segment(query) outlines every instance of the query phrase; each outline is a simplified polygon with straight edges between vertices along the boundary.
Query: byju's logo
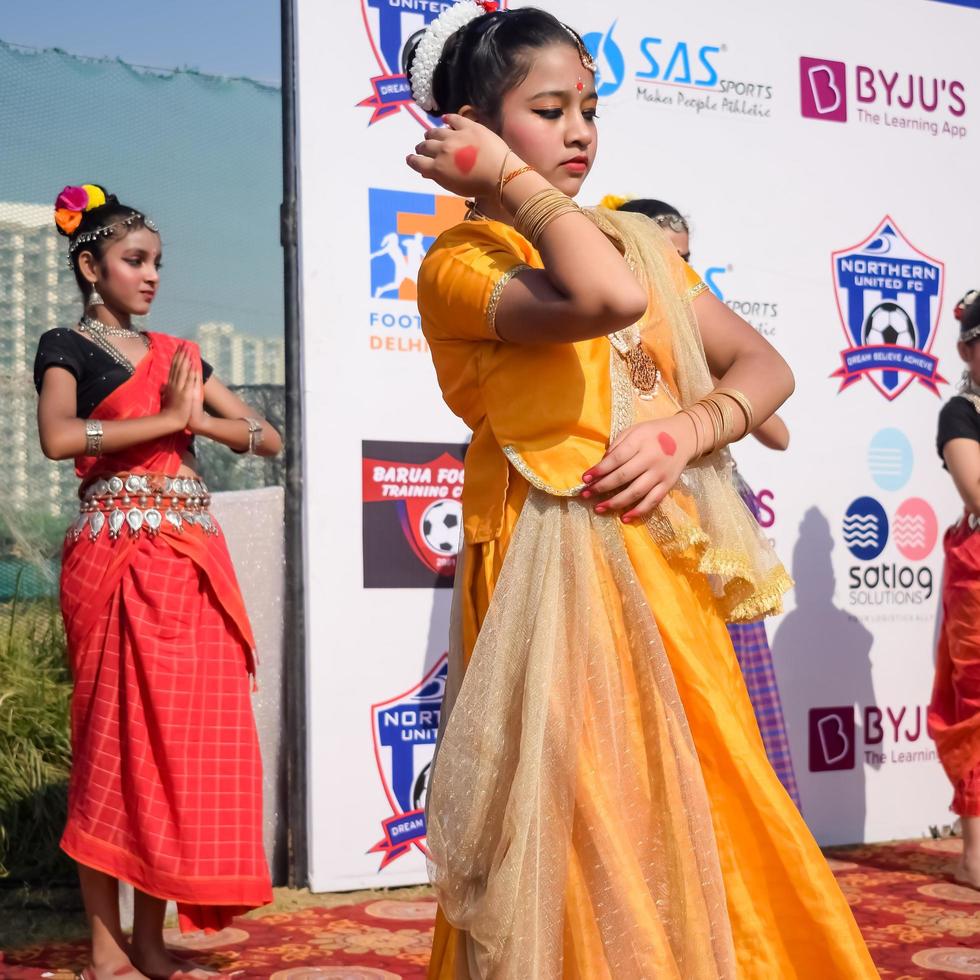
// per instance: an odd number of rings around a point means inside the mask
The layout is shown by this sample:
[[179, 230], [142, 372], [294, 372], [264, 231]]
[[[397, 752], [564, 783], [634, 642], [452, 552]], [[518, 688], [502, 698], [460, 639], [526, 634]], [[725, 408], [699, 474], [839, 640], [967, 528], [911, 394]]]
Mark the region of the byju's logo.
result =
[[849, 121], [861, 124], [948, 137], [959, 140], [967, 137], [967, 128], [962, 121], [967, 112], [966, 87], [960, 80], [861, 64], [849, 66], [840, 61], [803, 56], [799, 63], [801, 114], [807, 118], [844, 123]]
[[843, 62], [805, 57], [800, 57], [800, 70], [801, 112], [804, 117], [840, 122], [847, 122], [846, 66]]
[[930, 354], [934, 339], [943, 295], [944, 263], [930, 257], [916, 247], [901, 233], [893, 219], [887, 215], [875, 230], [860, 244], [832, 253], [832, 266], [837, 303], [843, 330], [849, 345], [841, 354], [842, 366], [830, 376], [841, 379], [840, 391], [867, 377], [887, 400], [895, 400], [915, 379], [938, 396], [938, 385], [948, 383], [938, 372], [938, 359]]
[[873, 560], [881, 554], [887, 544], [889, 532], [889, 523], [885, 510], [879, 502], [872, 497], [866, 496], [855, 499], [847, 510], [843, 522], [843, 535], [845, 543], [852, 555], [861, 560]]
[[591, 32], [583, 36], [583, 41], [596, 63], [597, 67], [596, 77], [597, 93], [601, 98], [615, 93], [620, 87], [625, 77], [625, 60], [621, 49], [612, 37], [617, 23], [615, 20], [605, 33]]
[[818, 708], [809, 710], [809, 768], [811, 772], [824, 772], [854, 769], [856, 762], [856, 733], [855, 712], [853, 706]]
[[853, 770], [858, 763], [859, 755], [862, 763], [877, 767], [894, 764], [933, 763], [936, 759], [935, 748], [918, 749], [916, 744], [927, 738], [927, 709], [920, 705], [881, 706], [872, 704], [861, 707], [848, 706], [812, 708], [809, 712], [809, 770], [814, 773]]

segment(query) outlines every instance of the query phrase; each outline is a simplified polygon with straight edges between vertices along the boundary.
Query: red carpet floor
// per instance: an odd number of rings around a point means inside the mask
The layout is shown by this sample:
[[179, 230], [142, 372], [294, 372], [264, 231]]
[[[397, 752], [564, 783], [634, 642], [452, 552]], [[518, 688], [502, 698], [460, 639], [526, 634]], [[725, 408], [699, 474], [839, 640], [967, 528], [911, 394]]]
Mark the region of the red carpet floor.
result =
[[[836, 849], [829, 858], [883, 977], [898, 980], [929, 978], [946, 980], [980, 975], [980, 892], [953, 884], [949, 874], [961, 844], [956, 839]], [[391, 980], [424, 978], [435, 908], [433, 901], [384, 899], [356, 905], [237, 920], [234, 928], [185, 946], [195, 960], [242, 980]], [[69, 980], [85, 963], [85, 948], [77, 943], [7, 950], [0, 965], [0, 976], [14, 980]]]

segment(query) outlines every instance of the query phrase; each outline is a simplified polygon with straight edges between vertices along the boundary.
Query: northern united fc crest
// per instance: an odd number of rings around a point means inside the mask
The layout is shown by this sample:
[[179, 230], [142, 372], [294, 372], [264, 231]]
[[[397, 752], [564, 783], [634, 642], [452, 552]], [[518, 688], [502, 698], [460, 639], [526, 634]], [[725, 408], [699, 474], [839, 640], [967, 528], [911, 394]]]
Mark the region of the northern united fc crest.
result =
[[426, 835], [425, 804], [432, 761], [434, 754], [448, 669], [448, 659], [445, 654], [424, 679], [413, 688], [389, 700], [372, 705], [372, 732], [379, 775], [393, 815], [382, 821], [383, 838], [368, 852], [382, 854], [380, 871], [415, 847], [427, 855], [424, 842]]
[[915, 379], [938, 396], [938, 385], [948, 383], [938, 372], [938, 359], [931, 354], [942, 302], [944, 281], [944, 263], [932, 258], [917, 248], [905, 237], [891, 218], [886, 216], [870, 236], [854, 247], [832, 253], [832, 263], [836, 297], [842, 325], [849, 346], [841, 352], [842, 366], [831, 375], [841, 379], [841, 391], [865, 377], [889, 400], [895, 400]]
[[[381, 74], [371, 78], [373, 93], [357, 105], [374, 110], [368, 125], [396, 114], [404, 107], [425, 129], [439, 124], [438, 120], [431, 118], [413, 102], [409, 82], [401, 65], [402, 52], [408, 39], [435, 19], [446, 9], [454, 5], [454, 0], [360, 0], [365, 29]], [[507, 3], [503, 2], [500, 9], [506, 9]]]

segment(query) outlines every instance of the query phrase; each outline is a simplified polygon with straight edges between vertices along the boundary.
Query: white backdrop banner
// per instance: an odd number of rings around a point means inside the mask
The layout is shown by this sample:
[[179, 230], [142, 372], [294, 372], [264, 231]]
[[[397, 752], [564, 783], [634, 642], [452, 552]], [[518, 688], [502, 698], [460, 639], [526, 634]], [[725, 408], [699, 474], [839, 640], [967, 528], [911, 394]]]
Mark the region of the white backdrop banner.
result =
[[[942, 566], [941, 537], [959, 506], [933, 446], [937, 413], [959, 375], [952, 304], [968, 288], [980, 284], [980, 245], [971, 204], [980, 157], [980, 63], [974, 54], [980, 14], [967, 0], [826, 0], [818, 5], [759, 0], [654, 5], [637, 0], [542, 2], [583, 34], [599, 63], [601, 147], [581, 203], [612, 193], [667, 199], [690, 218], [694, 264], [715, 292], [778, 347], [796, 372], [797, 392], [783, 412], [793, 438], [787, 454], [737, 446], [740, 468], [758, 494], [764, 521], [797, 582], [784, 616], [768, 627], [806, 819], [822, 844], [920, 835], [948, 820], [949, 791], [925, 728]], [[430, 122], [410, 101], [399, 61], [404, 40], [447, 5], [439, 0], [298, 0], [304, 384], [305, 398], [311, 887], [321, 890], [400, 884], [424, 880], [424, 800], [443, 687], [450, 587], [458, 538], [465, 429], [443, 406], [417, 316], [414, 281], [423, 255], [438, 233], [462, 217], [462, 203], [411, 172], [403, 161]]]

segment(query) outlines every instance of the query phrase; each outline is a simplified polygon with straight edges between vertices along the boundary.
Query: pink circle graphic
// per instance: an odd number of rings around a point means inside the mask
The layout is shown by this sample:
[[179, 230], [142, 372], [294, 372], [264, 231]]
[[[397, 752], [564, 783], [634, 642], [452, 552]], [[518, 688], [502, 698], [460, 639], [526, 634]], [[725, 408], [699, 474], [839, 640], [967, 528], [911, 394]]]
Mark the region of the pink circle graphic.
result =
[[920, 561], [928, 557], [935, 547], [938, 537], [938, 523], [934, 510], [923, 498], [909, 498], [900, 505], [892, 521], [892, 537], [899, 551], [909, 561]]

